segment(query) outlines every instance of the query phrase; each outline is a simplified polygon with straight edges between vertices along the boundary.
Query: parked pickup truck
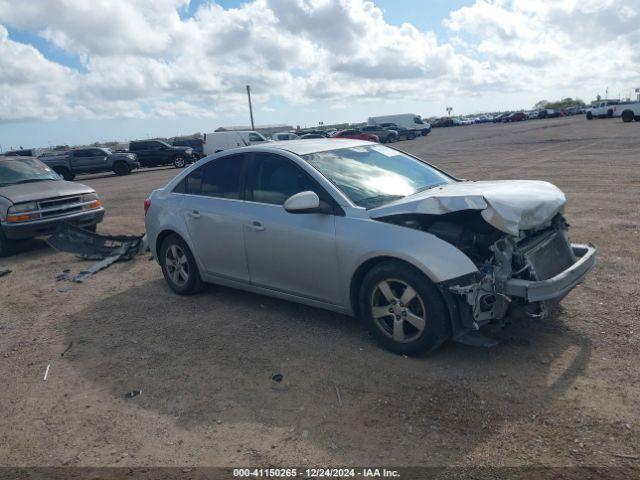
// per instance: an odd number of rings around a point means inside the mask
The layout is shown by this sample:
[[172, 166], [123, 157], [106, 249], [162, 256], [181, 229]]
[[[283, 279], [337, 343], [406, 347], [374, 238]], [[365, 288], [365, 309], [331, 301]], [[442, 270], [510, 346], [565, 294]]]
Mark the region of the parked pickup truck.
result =
[[587, 109], [586, 114], [586, 118], [591, 121], [594, 118], [611, 118], [613, 117], [619, 103], [618, 101], [606, 100], [608, 101], [601, 101], [597, 104]]
[[129, 145], [129, 152], [136, 154], [139, 162], [142, 167], [149, 167], [165, 165], [173, 165], [177, 168], [184, 168], [188, 163], [192, 163], [197, 160], [191, 147], [173, 146], [161, 140], [139, 140], [137, 141], [131, 141]]
[[48, 166], [36, 158], [20, 156], [0, 156], [0, 257], [12, 253], [15, 242], [52, 233], [60, 223], [67, 222], [89, 230], [95, 231], [97, 223], [102, 221], [105, 211], [96, 192], [88, 186], [63, 180]]
[[613, 114], [614, 117], [621, 117], [624, 123], [628, 123], [635, 120], [640, 122], [640, 102], [634, 102], [636, 103], [621, 104], [617, 106]]
[[115, 153], [107, 148], [91, 148], [77, 149], [59, 154], [44, 154], [38, 158], [66, 180], [70, 181], [74, 179], [77, 174], [90, 173], [96, 173], [112, 171], [118, 175], [126, 175], [130, 173], [132, 169], [138, 168], [139, 164], [135, 154], [127, 153]]

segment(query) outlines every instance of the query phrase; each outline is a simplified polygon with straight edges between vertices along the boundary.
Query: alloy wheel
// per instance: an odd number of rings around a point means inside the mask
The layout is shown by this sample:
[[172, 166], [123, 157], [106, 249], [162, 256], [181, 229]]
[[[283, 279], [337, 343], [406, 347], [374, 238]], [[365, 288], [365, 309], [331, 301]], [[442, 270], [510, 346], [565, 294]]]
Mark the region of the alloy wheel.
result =
[[397, 342], [404, 343], [412, 342], [423, 334], [426, 326], [426, 312], [423, 300], [413, 287], [401, 280], [395, 279], [387, 279], [380, 282], [373, 290], [370, 301], [371, 312], [377, 327], [383, 334]]
[[180, 246], [173, 244], [166, 250], [165, 257], [165, 267], [169, 276], [176, 286], [181, 287], [185, 285], [189, 280], [189, 268], [188, 259], [185, 253]]

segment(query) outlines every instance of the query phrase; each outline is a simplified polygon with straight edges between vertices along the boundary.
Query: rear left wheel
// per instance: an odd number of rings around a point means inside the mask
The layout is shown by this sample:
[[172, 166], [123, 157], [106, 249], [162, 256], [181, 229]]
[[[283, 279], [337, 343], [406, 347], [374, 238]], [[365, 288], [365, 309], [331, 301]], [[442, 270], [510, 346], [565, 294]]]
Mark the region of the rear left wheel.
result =
[[119, 161], [114, 164], [114, 168], [113, 169], [115, 174], [119, 176], [122, 176], [127, 175], [131, 173], [131, 169], [130, 167], [126, 162], [122, 161]]
[[360, 312], [365, 320], [371, 333], [378, 342], [388, 349], [398, 354], [415, 355], [434, 350], [444, 342], [450, 335], [449, 321], [444, 302], [436, 288], [423, 274], [411, 266], [395, 261], [388, 261], [380, 264], [371, 269], [364, 278], [359, 295]]
[[181, 295], [189, 295], [197, 293], [204, 288], [195, 259], [186, 242], [176, 234], [170, 234], [162, 243], [159, 254], [159, 257], [162, 269], [166, 282], [173, 291]]
[[0, 257], [8, 256], [13, 250], [13, 246], [11, 241], [7, 239], [4, 233], [0, 227]]
[[634, 120], [634, 116], [633, 112], [629, 111], [625, 111], [624, 113], [623, 111], [622, 118], [623, 122], [628, 123], [633, 121]]

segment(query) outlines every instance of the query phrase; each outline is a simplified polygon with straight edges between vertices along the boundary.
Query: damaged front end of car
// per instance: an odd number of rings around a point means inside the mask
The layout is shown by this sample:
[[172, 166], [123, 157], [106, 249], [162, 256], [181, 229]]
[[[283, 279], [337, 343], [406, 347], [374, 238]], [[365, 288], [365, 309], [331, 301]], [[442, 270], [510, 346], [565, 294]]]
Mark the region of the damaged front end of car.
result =
[[473, 261], [478, 271], [437, 283], [447, 304], [452, 321], [453, 339], [464, 342], [470, 333], [489, 323], [499, 323], [511, 314], [523, 314], [531, 318], [544, 318], [555, 305], [586, 277], [595, 264], [596, 248], [591, 244], [571, 244], [568, 235], [569, 226], [562, 215], [564, 197], [559, 196], [554, 203], [537, 199], [538, 209], [533, 201], [525, 207], [523, 201], [513, 200], [514, 209], [508, 210], [506, 197], [502, 196], [500, 204], [484, 197], [480, 202], [476, 196], [472, 200], [456, 197], [456, 206], [465, 205], [473, 207], [443, 211], [442, 206], [447, 205], [442, 198], [438, 198], [438, 208], [424, 208], [435, 205], [433, 197], [405, 213], [397, 213], [390, 209], [390, 215], [378, 216], [378, 220], [422, 231], [452, 244]]

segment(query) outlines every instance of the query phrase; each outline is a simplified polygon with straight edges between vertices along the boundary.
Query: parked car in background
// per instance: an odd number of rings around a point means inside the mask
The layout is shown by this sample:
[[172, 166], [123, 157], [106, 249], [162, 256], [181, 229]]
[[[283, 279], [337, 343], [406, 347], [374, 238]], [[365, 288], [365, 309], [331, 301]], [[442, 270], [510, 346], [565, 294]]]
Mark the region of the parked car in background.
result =
[[255, 131], [225, 131], [204, 134], [203, 141], [203, 150], [205, 156], [229, 149], [255, 144], [259, 144], [269, 141], [262, 135]]
[[11, 150], [0, 154], [6, 156], [22, 156], [37, 157], [42, 153], [42, 149], [33, 148], [23, 149], [22, 148], [17, 150]]
[[510, 114], [511, 115], [512, 112], [504, 112], [506, 113], [499, 114], [495, 116], [494, 117], [492, 121], [494, 123], [502, 123], [506, 117], [507, 118]]
[[300, 132], [300, 135], [304, 135], [309, 134], [319, 135], [324, 138], [326, 138], [337, 132], [337, 130], [333, 129], [327, 130], [327, 131], [315, 129], [308, 129]]
[[172, 146], [165, 142], [160, 140], [138, 140], [136, 141], [131, 141], [129, 145], [129, 152], [136, 154], [141, 167], [152, 167], [164, 165], [172, 165], [177, 168], [184, 168], [187, 164], [197, 160], [193, 153], [192, 147]]
[[401, 127], [394, 123], [387, 122], [379, 124], [381, 127], [392, 130], [398, 134], [398, 140], [414, 140], [419, 135], [416, 131]]
[[386, 128], [381, 126], [368, 125], [361, 128], [360, 129], [361, 132], [376, 135], [379, 139], [381, 143], [391, 143], [397, 141], [399, 138], [398, 132], [390, 128]]
[[613, 116], [622, 118], [623, 122], [627, 123], [631, 122], [635, 119], [636, 121], [640, 121], [640, 102], [636, 102], [632, 103], [627, 103], [616, 106]]
[[435, 349], [448, 339], [464, 339], [483, 326], [519, 310], [541, 319], [549, 313], [545, 305], [557, 303], [586, 277], [595, 264], [596, 249], [593, 245], [571, 244], [562, 211], [567, 199], [553, 184], [540, 181], [461, 181], [419, 159], [386, 146], [355, 140], [317, 139], [250, 146], [201, 161], [180, 174], [145, 200], [145, 223], [149, 245], [169, 287], [177, 294], [188, 295], [202, 290], [204, 281], [297, 302], [363, 318], [376, 341], [395, 353], [411, 355]]
[[434, 122], [432, 125], [433, 128], [444, 128], [456, 126], [456, 123], [453, 118], [449, 117], [442, 117]]
[[63, 153], [50, 153], [41, 155], [39, 159], [66, 180], [71, 181], [79, 174], [98, 173], [113, 171], [117, 175], [128, 175], [133, 169], [137, 169], [140, 165], [135, 154], [129, 153], [113, 152], [107, 148], [92, 147], [76, 149]]
[[311, 133], [300, 136], [300, 139], [311, 139], [328, 138], [324, 136], [324, 135], [312, 133]]
[[376, 135], [354, 129], [349, 130], [342, 130], [336, 133], [332, 138], [338, 139], [341, 138], [356, 139], [370, 141], [375, 142], [379, 142], [379, 137]]
[[616, 110], [616, 106], [621, 102], [614, 100], [606, 100], [598, 103], [598, 104], [587, 109], [586, 114], [586, 118], [591, 121], [594, 118], [612, 118]]
[[385, 123], [392, 123], [400, 127], [418, 132], [425, 137], [431, 130], [431, 125], [423, 121], [420, 115], [412, 114], [397, 114], [395, 115], [387, 115], [383, 116], [369, 117], [367, 123], [369, 125], [378, 125], [380, 126]]
[[188, 138], [186, 139], [175, 139], [172, 141], [172, 145], [178, 147], [187, 147], [192, 149], [194, 157], [199, 159], [204, 157], [203, 144], [203, 140], [200, 138]]
[[505, 123], [514, 122], [518, 122], [527, 120], [527, 115], [523, 112], [514, 112], [505, 117], [502, 121]]
[[527, 119], [530, 120], [535, 119], [539, 119], [539, 111], [537, 110], [531, 110], [533, 111], [526, 112]]
[[104, 209], [98, 196], [93, 189], [84, 185], [65, 181], [48, 166], [36, 158], [19, 156], [0, 156], [0, 256], [11, 254], [15, 242], [52, 233], [61, 222], [68, 222], [89, 230], [95, 230], [98, 223], [102, 221], [104, 214]]
[[276, 133], [271, 136], [271, 139], [275, 141], [283, 141], [294, 140], [300, 138], [299, 136], [294, 133], [286, 132], [282, 132], [280, 133]]

